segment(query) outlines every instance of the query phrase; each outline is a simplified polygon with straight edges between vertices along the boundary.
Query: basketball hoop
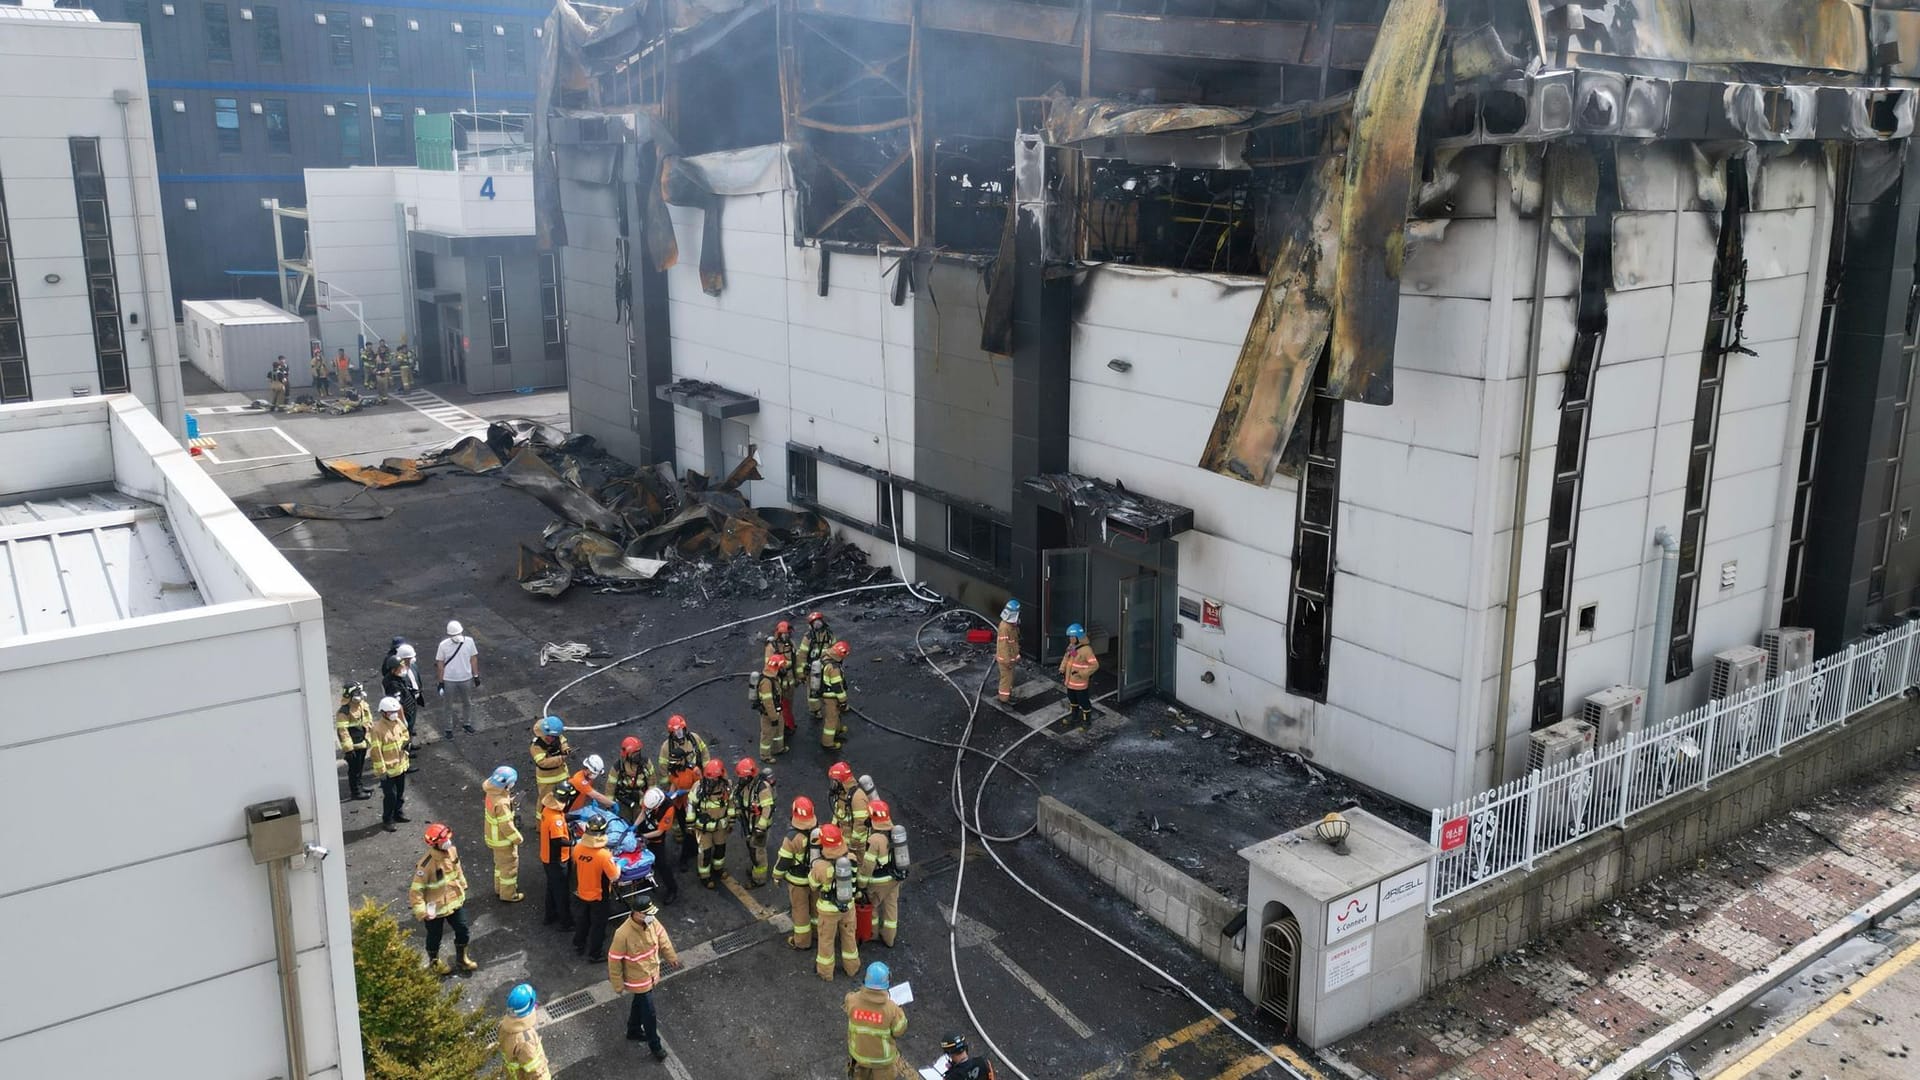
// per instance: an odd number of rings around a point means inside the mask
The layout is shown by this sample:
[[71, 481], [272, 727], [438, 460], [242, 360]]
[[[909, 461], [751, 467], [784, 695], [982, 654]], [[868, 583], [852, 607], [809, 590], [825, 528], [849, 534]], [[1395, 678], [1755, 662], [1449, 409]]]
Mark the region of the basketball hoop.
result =
[[330, 305], [331, 288], [325, 280], [315, 280], [315, 302], [317, 310], [328, 310]]

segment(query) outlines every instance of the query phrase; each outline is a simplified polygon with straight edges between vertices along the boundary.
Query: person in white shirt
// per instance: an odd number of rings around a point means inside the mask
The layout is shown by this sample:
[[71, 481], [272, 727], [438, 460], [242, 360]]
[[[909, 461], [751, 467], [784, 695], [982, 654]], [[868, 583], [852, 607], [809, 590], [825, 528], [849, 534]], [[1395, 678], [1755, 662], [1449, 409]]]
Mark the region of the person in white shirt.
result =
[[452, 698], [445, 734], [448, 739], [454, 736], [454, 715], [457, 711], [460, 729], [471, 735], [475, 730], [472, 724], [473, 694], [480, 684], [480, 669], [477, 653], [477, 642], [465, 634], [461, 623], [455, 619], [447, 624], [447, 637], [441, 641], [436, 652], [439, 696]]

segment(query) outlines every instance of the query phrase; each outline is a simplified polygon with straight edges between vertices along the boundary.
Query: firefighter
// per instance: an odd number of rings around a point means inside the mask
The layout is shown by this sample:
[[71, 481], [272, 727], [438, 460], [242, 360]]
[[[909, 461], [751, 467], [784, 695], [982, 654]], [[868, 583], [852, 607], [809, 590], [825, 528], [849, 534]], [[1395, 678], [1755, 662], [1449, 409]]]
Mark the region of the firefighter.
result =
[[[703, 764], [710, 756], [706, 739], [691, 731], [684, 716], [674, 713], [667, 722], [667, 737], [661, 748], [657, 761], [657, 773], [663, 786], [676, 791], [690, 792], [699, 780]], [[680, 845], [678, 868], [684, 871], [693, 865], [695, 850], [691, 805], [683, 804], [680, 809], [678, 823]]]
[[545, 880], [545, 903], [542, 925], [558, 925], [563, 931], [575, 928], [569, 898], [569, 881], [573, 843], [565, 815], [566, 802], [573, 797], [570, 783], [563, 781], [540, 799], [540, 854]]
[[898, 1059], [896, 1040], [906, 1031], [908, 1022], [900, 1005], [890, 995], [890, 970], [885, 963], [875, 962], [868, 966], [862, 988], [847, 994], [842, 1007], [848, 1018], [848, 1080], [893, 1080]]
[[776, 651], [765, 656], [763, 671], [754, 677], [750, 684], [750, 706], [759, 718], [759, 747], [762, 758], [771, 762], [777, 755], [786, 752], [786, 731], [779, 708], [782, 675], [787, 669], [787, 658]]
[[751, 887], [758, 887], [768, 881], [767, 849], [767, 835], [773, 819], [775, 800], [771, 775], [762, 775], [753, 758], [742, 758], [735, 765], [736, 778], [731, 793], [731, 813], [739, 824], [749, 861]]
[[395, 353], [395, 362], [402, 392], [411, 392], [418, 370], [418, 361], [410, 346], [403, 341]]
[[856, 782], [850, 766], [844, 761], [833, 763], [829, 770], [832, 819], [846, 835], [855, 850], [864, 850], [869, 824], [871, 795], [869, 789], [871, 785], [870, 779], [864, 784]]
[[592, 962], [604, 962], [607, 929], [610, 885], [619, 878], [620, 869], [607, 848], [607, 819], [595, 818], [584, 825], [583, 833], [573, 850], [573, 914], [575, 922], [573, 941], [575, 951]]
[[502, 902], [517, 903], [524, 898], [518, 886], [520, 847], [523, 837], [517, 825], [513, 790], [518, 778], [516, 770], [502, 764], [483, 783], [486, 842], [493, 855], [496, 895]]
[[1063, 731], [1077, 726], [1090, 727], [1092, 722], [1091, 698], [1089, 688], [1090, 677], [1099, 669], [1099, 662], [1092, 649], [1083, 626], [1077, 622], [1068, 627], [1068, 646], [1059, 668], [1064, 680], [1070, 709], [1063, 723]]
[[821, 663], [819, 693], [823, 704], [824, 722], [821, 732], [821, 747], [831, 751], [839, 750], [846, 741], [845, 713], [848, 707], [848, 698], [842, 665], [850, 650], [850, 644], [843, 639], [832, 644]]
[[614, 809], [615, 800], [603, 792], [595, 789], [593, 782], [605, 774], [604, 760], [597, 754], [590, 754], [583, 760], [582, 767], [574, 772], [569, 778], [576, 790], [575, 798], [566, 807], [570, 814], [582, 809], [589, 801], [605, 809]]
[[1000, 615], [996, 638], [996, 660], [999, 670], [998, 698], [1003, 702], [1011, 702], [1017, 664], [1020, 657], [1020, 634], [1019, 629], [1020, 607], [1018, 599], [1009, 599]]
[[384, 397], [392, 390], [391, 372], [391, 352], [385, 341], [381, 339], [375, 351], [376, 373], [377, 386], [379, 394]]
[[327, 396], [331, 371], [330, 366], [319, 346], [315, 345], [311, 351], [309, 366], [314, 393], [317, 398]]
[[382, 828], [389, 833], [395, 831], [396, 824], [410, 821], [403, 813], [406, 779], [410, 766], [410, 736], [405, 723], [401, 703], [393, 697], [383, 697], [378, 704], [378, 715], [368, 729], [369, 757], [375, 774], [379, 779], [383, 797]]
[[563, 720], [556, 715], [550, 715], [534, 723], [530, 748], [538, 794], [542, 802], [562, 782], [567, 779], [571, 746], [564, 734], [565, 726]]
[[875, 798], [869, 805], [872, 829], [864, 849], [859, 870], [859, 883], [873, 909], [875, 936], [888, 948], [894, 947], [898, 924], [898, 897], [902, 871], [896, 866], [892, 849], [892, 822], [888, 804]]
[[724, 763], [717, 759], [710, 759], [704, 764], [702, 778], [689, 796], [690, 813], [698, 843], [698, 875], [703, 885], [711, 891], [725, 876], [725, 862], [727, 842], [732, 820], [731, 792], [726, 780]]
[[626, 736], [621, 743], [621, 755], [614, 766], [610, 787], [623, 819], [632, 824], [638, 821], [642, 813], [642, 799], [647, 790], [655, 786], [656, 776], [652, 762], [646, 757], [642, 740], [634, 736]]
[[537, 1028], [537, 1019], [534, 1014], [538, 1004], [537, 994], [529, 984], [521, 983], [512, 988], [507, 995], [508, 1015], [499, 1023], [497, 1043], [505, 1066], [507, 1080], [550, 1080], [551, 1073]]
[[816, 724], [822, 720], [823, 701], [820, 695], [821, 686], [820, 677], [822, 662], [835, 639], [822, 612], [816, 611], [808, 615], [809, 628], [797, 647], [797, 665], [795, 677], [806, 681], [809, 715]]
[[658, 908], [649, 902], [633, 910], [615, 931], [607, 953], [608, 981], [613, 992], [633, 995], [625, 1032], [629, 1041], [646, 1041], [655, 1060], [666, 1060], [667, 1052], [659, 1036], [657, 1016], [652, 998], [652, 991], [660, 980], [663, 962], [668, 968], [680, 968], [681, 962], [665, 928], [660, 922]]
[[676, 801], [669, 799], [661, 788], [652, 787], [641, 796], [639, 814], [633, 826], [654, 856], [653, 868], [661, 894], [661, 903], [671, 904], [677, 902], [678, 892], [676, 875], [673, 864], [665, 858], [666, 837], [671, 832], [677, 810]]
[[[478, 965], [468, 954], [469, 928], [463, 907], [468, 885], [449, 826], [441, 823], [429, 823], [423, 835], [429, 849], [417, 863], [410, 886], [410, 904], [413, 915], [426, 924], [425, 948], [431, 971], [443, 977], [458, 971], [464, 973], [476, 970]], [[453, 928], [456, 959], [452, 970], [441, 963], [439, 954], [443, 933], [449, 924]]]
[[349, 793], [351, 800], [360, 801], [370, 798], [370, 793], [363, 788], [363, 775], [369, 748], [367, 733], [373, 721], [373, 714], [361, 683], [348, 681], [343, 687], [341, 701], [335, 720], [337, 745], [343, 754], [347, 769]]
[[798, 682], [797, 646], [791, 636], [791, 624], [783, 619], [776, 624], [775, 631], [767, 640], [762, 662], [777, 653], [785, 657], [786, 663], [779, 675], [779, 707], [784, 729], [789, 734], [796, 729], [793, 698]]
[[820, 856], [814, 860], [808, 875], [813, 896], [816, 927], [816, 973], [822, 980], [832, 982], [835, 948], [844, 971], [850, 976], [858, 973], [854, 887], [854, 870], [848, 858], [848, 849], [839, 826], [827, 824], [820, 829]]
[[363, 344], [359, 351], [359, 375], [361, 388], [364, 392], [374, 389], [374, 353], [371, 344]]
[[941, 1070], [936, 1066], [945, 1080], [995, 1080], [995, 1073], [990, 1062], [980, 1057], [970, 1055], [968, 1042], [964, 1035], [956, 1033], [945, 1037], [940, 1044], [945, 1060], [945, 1069]]
[[812, 801], [802, 795], [792, 802], [790, 822], [791, 831], [781, 844], [773, 870], [774, 875], [788, 886], [791, 913], [792, 932], [787, 940], [788, 947], [798, 950], [806, 950], [812, 947], [813, 902], [809, 874], [814, 854], [812, 837], [818, 826]]
[[290, 370], [284, 356], [278, 356], [270, 366], [268, 381], [270, 392], [270, 404], [273, 409], [283, 408], [288, 402], [288, 392], [290, 380]]

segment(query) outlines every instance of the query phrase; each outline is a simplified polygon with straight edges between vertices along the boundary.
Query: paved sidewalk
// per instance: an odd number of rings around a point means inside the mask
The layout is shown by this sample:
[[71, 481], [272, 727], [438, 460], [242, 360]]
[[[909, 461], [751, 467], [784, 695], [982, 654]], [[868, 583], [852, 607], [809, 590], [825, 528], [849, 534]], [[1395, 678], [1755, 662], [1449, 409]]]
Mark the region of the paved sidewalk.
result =
[[1891, 771], [1827, 795], [1742, 837], [1684, 874], [1662, 878], [1435, 994], [1326, 1052], [1330, 1059], [1382, 1080], [1578, 1080], [1920, 869], [1920, 755], [1909, 753]]

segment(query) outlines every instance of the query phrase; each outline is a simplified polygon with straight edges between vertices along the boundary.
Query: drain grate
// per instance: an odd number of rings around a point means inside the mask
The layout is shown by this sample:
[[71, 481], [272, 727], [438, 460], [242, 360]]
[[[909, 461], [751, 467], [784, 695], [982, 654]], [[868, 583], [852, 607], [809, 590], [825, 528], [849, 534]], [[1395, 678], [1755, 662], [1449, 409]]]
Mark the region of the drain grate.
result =
[[719, 936], [711, 942], [716, 957], [723, 957], [754, 945], [769, 936], [764, 922], [756, 922]]
[[546, 1008], [547, 1023], [554, 1023], [591, 1009], [595, 1003], [590, 989], [584, 989], [566, 995], [550, 1003]]

